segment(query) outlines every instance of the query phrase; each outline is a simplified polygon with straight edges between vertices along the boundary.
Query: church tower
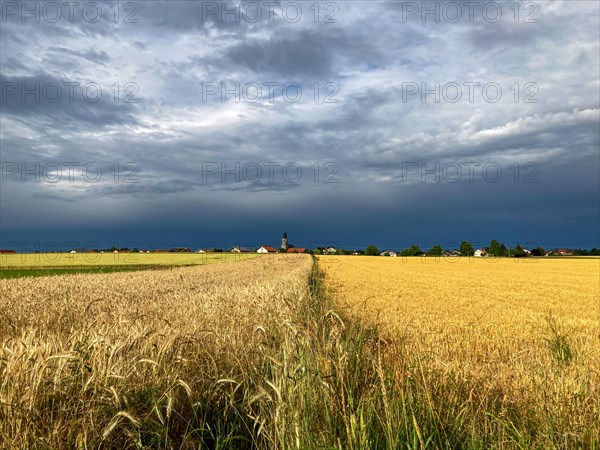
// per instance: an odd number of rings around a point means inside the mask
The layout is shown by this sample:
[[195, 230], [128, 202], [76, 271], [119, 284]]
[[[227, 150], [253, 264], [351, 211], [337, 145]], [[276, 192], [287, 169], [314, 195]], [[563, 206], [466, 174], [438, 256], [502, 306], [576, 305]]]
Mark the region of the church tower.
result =
[[286, 252], [288, 248], [288, 244], [287, 233], [284, 231], [283, 233], [281, 247], [282, 250], [286, 250]]

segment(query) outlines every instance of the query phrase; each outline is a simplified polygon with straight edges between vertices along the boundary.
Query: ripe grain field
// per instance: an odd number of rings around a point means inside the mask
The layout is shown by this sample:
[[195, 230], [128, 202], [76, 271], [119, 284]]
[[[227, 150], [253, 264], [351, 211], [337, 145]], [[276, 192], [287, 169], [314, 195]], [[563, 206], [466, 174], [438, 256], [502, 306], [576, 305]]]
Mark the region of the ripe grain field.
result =
[[[174, 268], [167, 270], [0, 280], [0, 449], [388, 449], [497, 449], [598, 448], [598, 355], [598, 299], [590, 289], [598, 275], [595, 263], [557, 261], [522, 267], [507, 259], [493, 267], [461, 260], [454, 266], [420, 264], [418, 259], [342, 257], [313, 258], [299, 255], [266, 255], [233, 263]], [[533, 288], [541, 282], [547, 291]]]
[[[260, 407], [272, 393], [267, 374], [261, 370], [276, 343], [275, 336], [308, 294], [307, 280], [312, 263], [308, 256], [291, 256], [254, 258], [236, 263], [188, 267], [164, 271], [62, 276], [0, 280], [0, 447], [14, 449], [133, 448], [188, 448], [230, 446], [249, 446], [246, 436], [252, 424], [261, 424]], [[248, 406], [242, 419], [236, 403]], [[254, 433], [256, 444], [268, 433]]]
[[37, 276], [50, 276], [83, 273], [100, 273], [123, 272], [141, 270], [161, 269], [173, 267], [209, 264], [221, 262], [234, 262], [259, 256], [255, 253], [203, 253], [205, 254], [168, 252], [160, 253], [100, 253], [94, 252], [92, 253], [36, 253], [0, 254], [0, 278], [15, 278]]
[[348, 315], [377, 326], [381, 335], [396, 346], [395, 350], [407, 356], [419, 370], [395, 371], [399, 390], [413, 377], [417, 377], [434, 417], [446, 417], [441, 423], [457, 420], [482, 434], [505, 436], [498, 441], [503, 446], [551, 448], [595, 447], [599, 445], [600, 429], [600, 259], [549, 259], [399, 258], [336, 256], [318, 258], [337, 306]]
[[138, 265], [151, 266], [158, 266], [162, 265], [169, 266], [206, 264], [216, 262], [237, 261], [258, 256], [254, 253], [206, 253], [202, 254], [185, 252], [143, 253], [126, 252], [116, 253], [94, 253], [34, 253], [0, 254], [0, 270], [19, 269], [63, 268], [109, 266], [134, 266]]

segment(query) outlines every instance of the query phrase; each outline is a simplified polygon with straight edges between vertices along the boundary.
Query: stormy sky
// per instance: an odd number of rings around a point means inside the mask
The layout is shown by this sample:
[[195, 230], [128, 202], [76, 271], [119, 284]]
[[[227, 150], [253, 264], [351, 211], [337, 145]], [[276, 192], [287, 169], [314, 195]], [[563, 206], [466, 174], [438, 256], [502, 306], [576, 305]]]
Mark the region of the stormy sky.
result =
[[484, 245], [494, 238], [510, 245], [600, 247], [600, 13], [597, 1], [477, 2], [428, 1], [236, 2], [175, 1], [89, 2], [2, 2], [0, 32], [1, 131], [0, 238], [2, 247], [64, 246], [195, 247], [275, 244], [285, 228], [293, 244], [305, 246], [332, 245], [361, 249], [370, 244], [395, 249], [414, 243], [426, 248], [438, 243], [452, 249], [464, 239]]

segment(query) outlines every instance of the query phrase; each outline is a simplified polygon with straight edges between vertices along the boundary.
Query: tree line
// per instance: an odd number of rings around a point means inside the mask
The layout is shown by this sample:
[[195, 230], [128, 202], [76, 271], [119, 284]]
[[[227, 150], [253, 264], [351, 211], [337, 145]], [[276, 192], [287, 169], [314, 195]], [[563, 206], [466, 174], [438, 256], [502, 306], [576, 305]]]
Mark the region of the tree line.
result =
[[[543, 256], [548, 252], [540, 246], [530, 249], [528, 253], [520, 244], [516, 244], [514, 247], [510, 248], [496, 240], [492, 240], [489, 245], [484, 248], [488, 256], [495, 257], [514, 257]], [[424, 255], [433, 256], [442, 256], [447, 252], [451, 253], [458, 250], [461, 256], [474, 256], [475, 250], [470, 241], [462, 241], [458, 249], [448, 249], [444, 250], [441, 245], [435, 245], [427, 250], [423, 250], [417, 245], [413, 245], [400, 251], [398, 256], [420, 256]], [[337, 254], [348, 255], [357, 253], [369, 256], [379, 256], [382, 252], [374, 245], [369, 245], [364, 251], [360, 250], [349, 250], [341, 249], [336, 252]], [[591, 250], [583, 249], [573, 249], [572, 254], [578, 256], [600, 256], [600, 249], [592, 248]]]

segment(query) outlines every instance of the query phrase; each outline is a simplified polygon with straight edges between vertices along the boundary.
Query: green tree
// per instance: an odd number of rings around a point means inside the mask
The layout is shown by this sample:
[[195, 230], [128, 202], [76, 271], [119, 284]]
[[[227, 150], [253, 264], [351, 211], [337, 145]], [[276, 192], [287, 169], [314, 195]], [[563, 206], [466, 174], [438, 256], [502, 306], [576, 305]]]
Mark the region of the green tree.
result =
[[401, 255], [402, 256], [419, 256], [423, 254], [423, 253], [419, 247], [413, 244], [410, 248], [402, 250]]
[[460, 246], [460, 251], [462, 256], [473, 256], [474, 254], [474, 249], [471, 243], [467, 241], [463, 241]]
[[539, 246], [537, 247], [531, 251], [532, 256], [544, 256], [545, 254], [545, 250], [541, 247]]
[[507, 248], [504, 243], [501, 243], [498, 252], [499, 253], [495, 256], [501, 256], [505, 257], [506, 256], [510, 256]]
[[516, 244], [515, 248], [513, 249], [512, 256], [517, 257], [522, 257], [526, 256], [526, 254], [524, 250], [520, 244]]
[[377, 247], [373, 245], [369, 245], [365, 250], [365, 255], [370, 256], [378, 256], [380, 253]]
[[492, 240], [489, 247], [487, 249], [488, 253], [492, 255], [493, 256], [503, 256], [500, 254], [501, 250], [499, 242], [496, 240]]
[[441, 256], [443, 252], [442, 247], [439, 245], [435, 245], [429, 250], [427, 254], [431, 256]]

